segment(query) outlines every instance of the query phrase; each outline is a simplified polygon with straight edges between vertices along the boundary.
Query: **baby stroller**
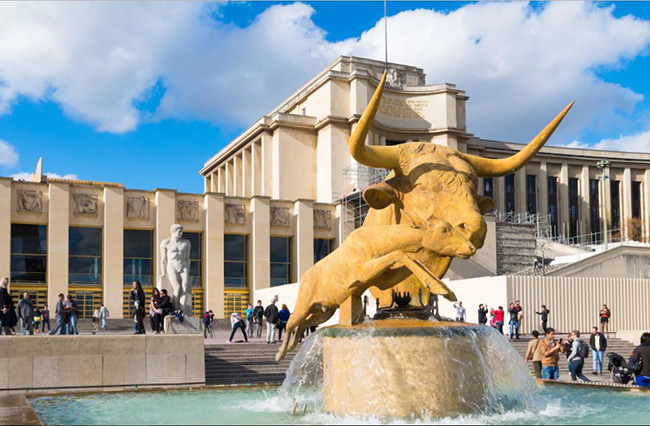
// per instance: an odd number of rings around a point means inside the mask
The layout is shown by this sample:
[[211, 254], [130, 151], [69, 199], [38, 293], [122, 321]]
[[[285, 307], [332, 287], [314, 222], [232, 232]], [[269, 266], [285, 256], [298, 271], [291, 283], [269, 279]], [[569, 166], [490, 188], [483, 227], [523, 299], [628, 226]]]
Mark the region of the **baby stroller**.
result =
[[614, 383], [627, 384], [631, 381], [633, 377], [633, 373], [630, 369], [625, 359], [621, 356], [615, 353], [607, 354], [609, 361], [608, 370], [612, 372], [612, 380]]

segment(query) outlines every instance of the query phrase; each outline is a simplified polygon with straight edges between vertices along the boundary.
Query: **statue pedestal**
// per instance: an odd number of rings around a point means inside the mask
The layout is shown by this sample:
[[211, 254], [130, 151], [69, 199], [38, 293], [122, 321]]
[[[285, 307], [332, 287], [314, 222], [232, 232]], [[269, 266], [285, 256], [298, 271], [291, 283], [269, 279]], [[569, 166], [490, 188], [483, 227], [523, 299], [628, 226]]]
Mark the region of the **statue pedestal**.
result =
[[323, 411], [342, 416], [351, 415], [385, 417], [431, 416], [438, 418], [478, 412], [490, 404], [495, 384], [492, 362], [500, 362], [504, 364], [503, 359], [492, 354], [495, 338], [499, 344], [509, 345], [502, 336], [497, 336], [488, 328], [466, 324], [408, 320], [383, 320], [352, 326], [336, 326], [326, 329], [323, 339]]
[[203, 334], [203, 326], [201, 318], [184, 317], [182, 324], [177, 317], [169, 315], [165, 317], [164, 322], [164, 329], [166, 334], [179, 334], [183, 335], [196, 334]]

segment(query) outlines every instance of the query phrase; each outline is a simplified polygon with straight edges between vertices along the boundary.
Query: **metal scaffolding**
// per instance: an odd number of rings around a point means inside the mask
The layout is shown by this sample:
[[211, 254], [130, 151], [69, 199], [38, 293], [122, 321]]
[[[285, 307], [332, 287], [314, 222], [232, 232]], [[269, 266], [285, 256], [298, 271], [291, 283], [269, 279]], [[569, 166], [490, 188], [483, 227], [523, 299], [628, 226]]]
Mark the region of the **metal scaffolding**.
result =
[[384, 180], [390, 171], [385, 169], [372, 168], [358, 164], [343, 169], [343, 193], [337, 198], [341, 205], [341, 212], [342, 240], [345, 240], [350, 233], [362, 225], [368, 212], [369, 208], [362, 196], [364, 190], [370, 186], [380, 182]]

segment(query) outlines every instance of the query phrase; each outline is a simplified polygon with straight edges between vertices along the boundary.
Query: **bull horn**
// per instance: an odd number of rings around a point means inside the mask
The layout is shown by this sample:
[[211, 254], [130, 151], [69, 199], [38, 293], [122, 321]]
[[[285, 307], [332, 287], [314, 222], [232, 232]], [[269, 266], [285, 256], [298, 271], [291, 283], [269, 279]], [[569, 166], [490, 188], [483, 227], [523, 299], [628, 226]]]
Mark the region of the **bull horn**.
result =
[[380, 104], [381, 99], [386, 78], [385, 72], [371, 100], [356, 126], [351, 136], [349, 143], [350, 154], [360, 163], [370, 167], [393, 169], [397, 168], [399, 164], [399, 149], [395, 146], [366, 146], [365, 141]]
[[516, 154], [510, 157], [502, 159], [489, 159], [466, 154], [466, 157], [475, 169], [479, 177], [495, 177], [504, 176], [515, 172], [529, 162], [541, 149], [556, 129], [573, 105], [574, 100], [548, 124], [526, 147]]

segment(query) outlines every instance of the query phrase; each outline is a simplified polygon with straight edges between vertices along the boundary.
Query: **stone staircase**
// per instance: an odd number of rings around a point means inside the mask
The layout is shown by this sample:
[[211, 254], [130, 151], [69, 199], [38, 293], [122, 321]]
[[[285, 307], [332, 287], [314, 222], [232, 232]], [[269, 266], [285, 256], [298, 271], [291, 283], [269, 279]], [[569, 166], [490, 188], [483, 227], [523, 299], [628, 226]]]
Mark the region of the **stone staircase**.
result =
[[[585, 362], [585, 366], [583, 372], [591, 381], [611, 381], [611, 374], [607, 369], [609, 361], [607, 357], [608, 353], [616, 353], [627, 359], [634, 349], [635, 345], [627, 341], [616, 338], [612, 336], [608, 340], [608, 348], [604, 355], [603, 372], [603, 376], [598, 376], [592, 375], [593, 361], [593, 354], [591, 350], [589, 358]], [[524, 358], [530, 338], [528, 337], [522, 337], [519, 341], [515, 340], [511, 341], [513, 348]], [[568, 370], [567, 358], [565, 354], [561, 354], [560, 359], [560, 380], [570, 380], [570, 374]], [[583, 335], [585, 342], [589, 343], [589, 334]], [[534, 374], [532, 363], [528, 363], [531, 373]], [[566, 341], [567, 336], [557, 336], [565, 339]]]
[[214, 385], [281, 384], [291, 361], [297, 352], [297, 349], [288, 353], [285, 359], [279, 363], [275, 361], [275, 356], [280, 344], [252, 343], [235, 343], [228, 345], [205, 345], [205, 363], [206, 385]]
[[531, 268], [536, 260], [536, 225], [532, 224], [519, 224], [504, 222], [496, 222], [496, 229], [497, 271], [497, 275], [512, 275]]

